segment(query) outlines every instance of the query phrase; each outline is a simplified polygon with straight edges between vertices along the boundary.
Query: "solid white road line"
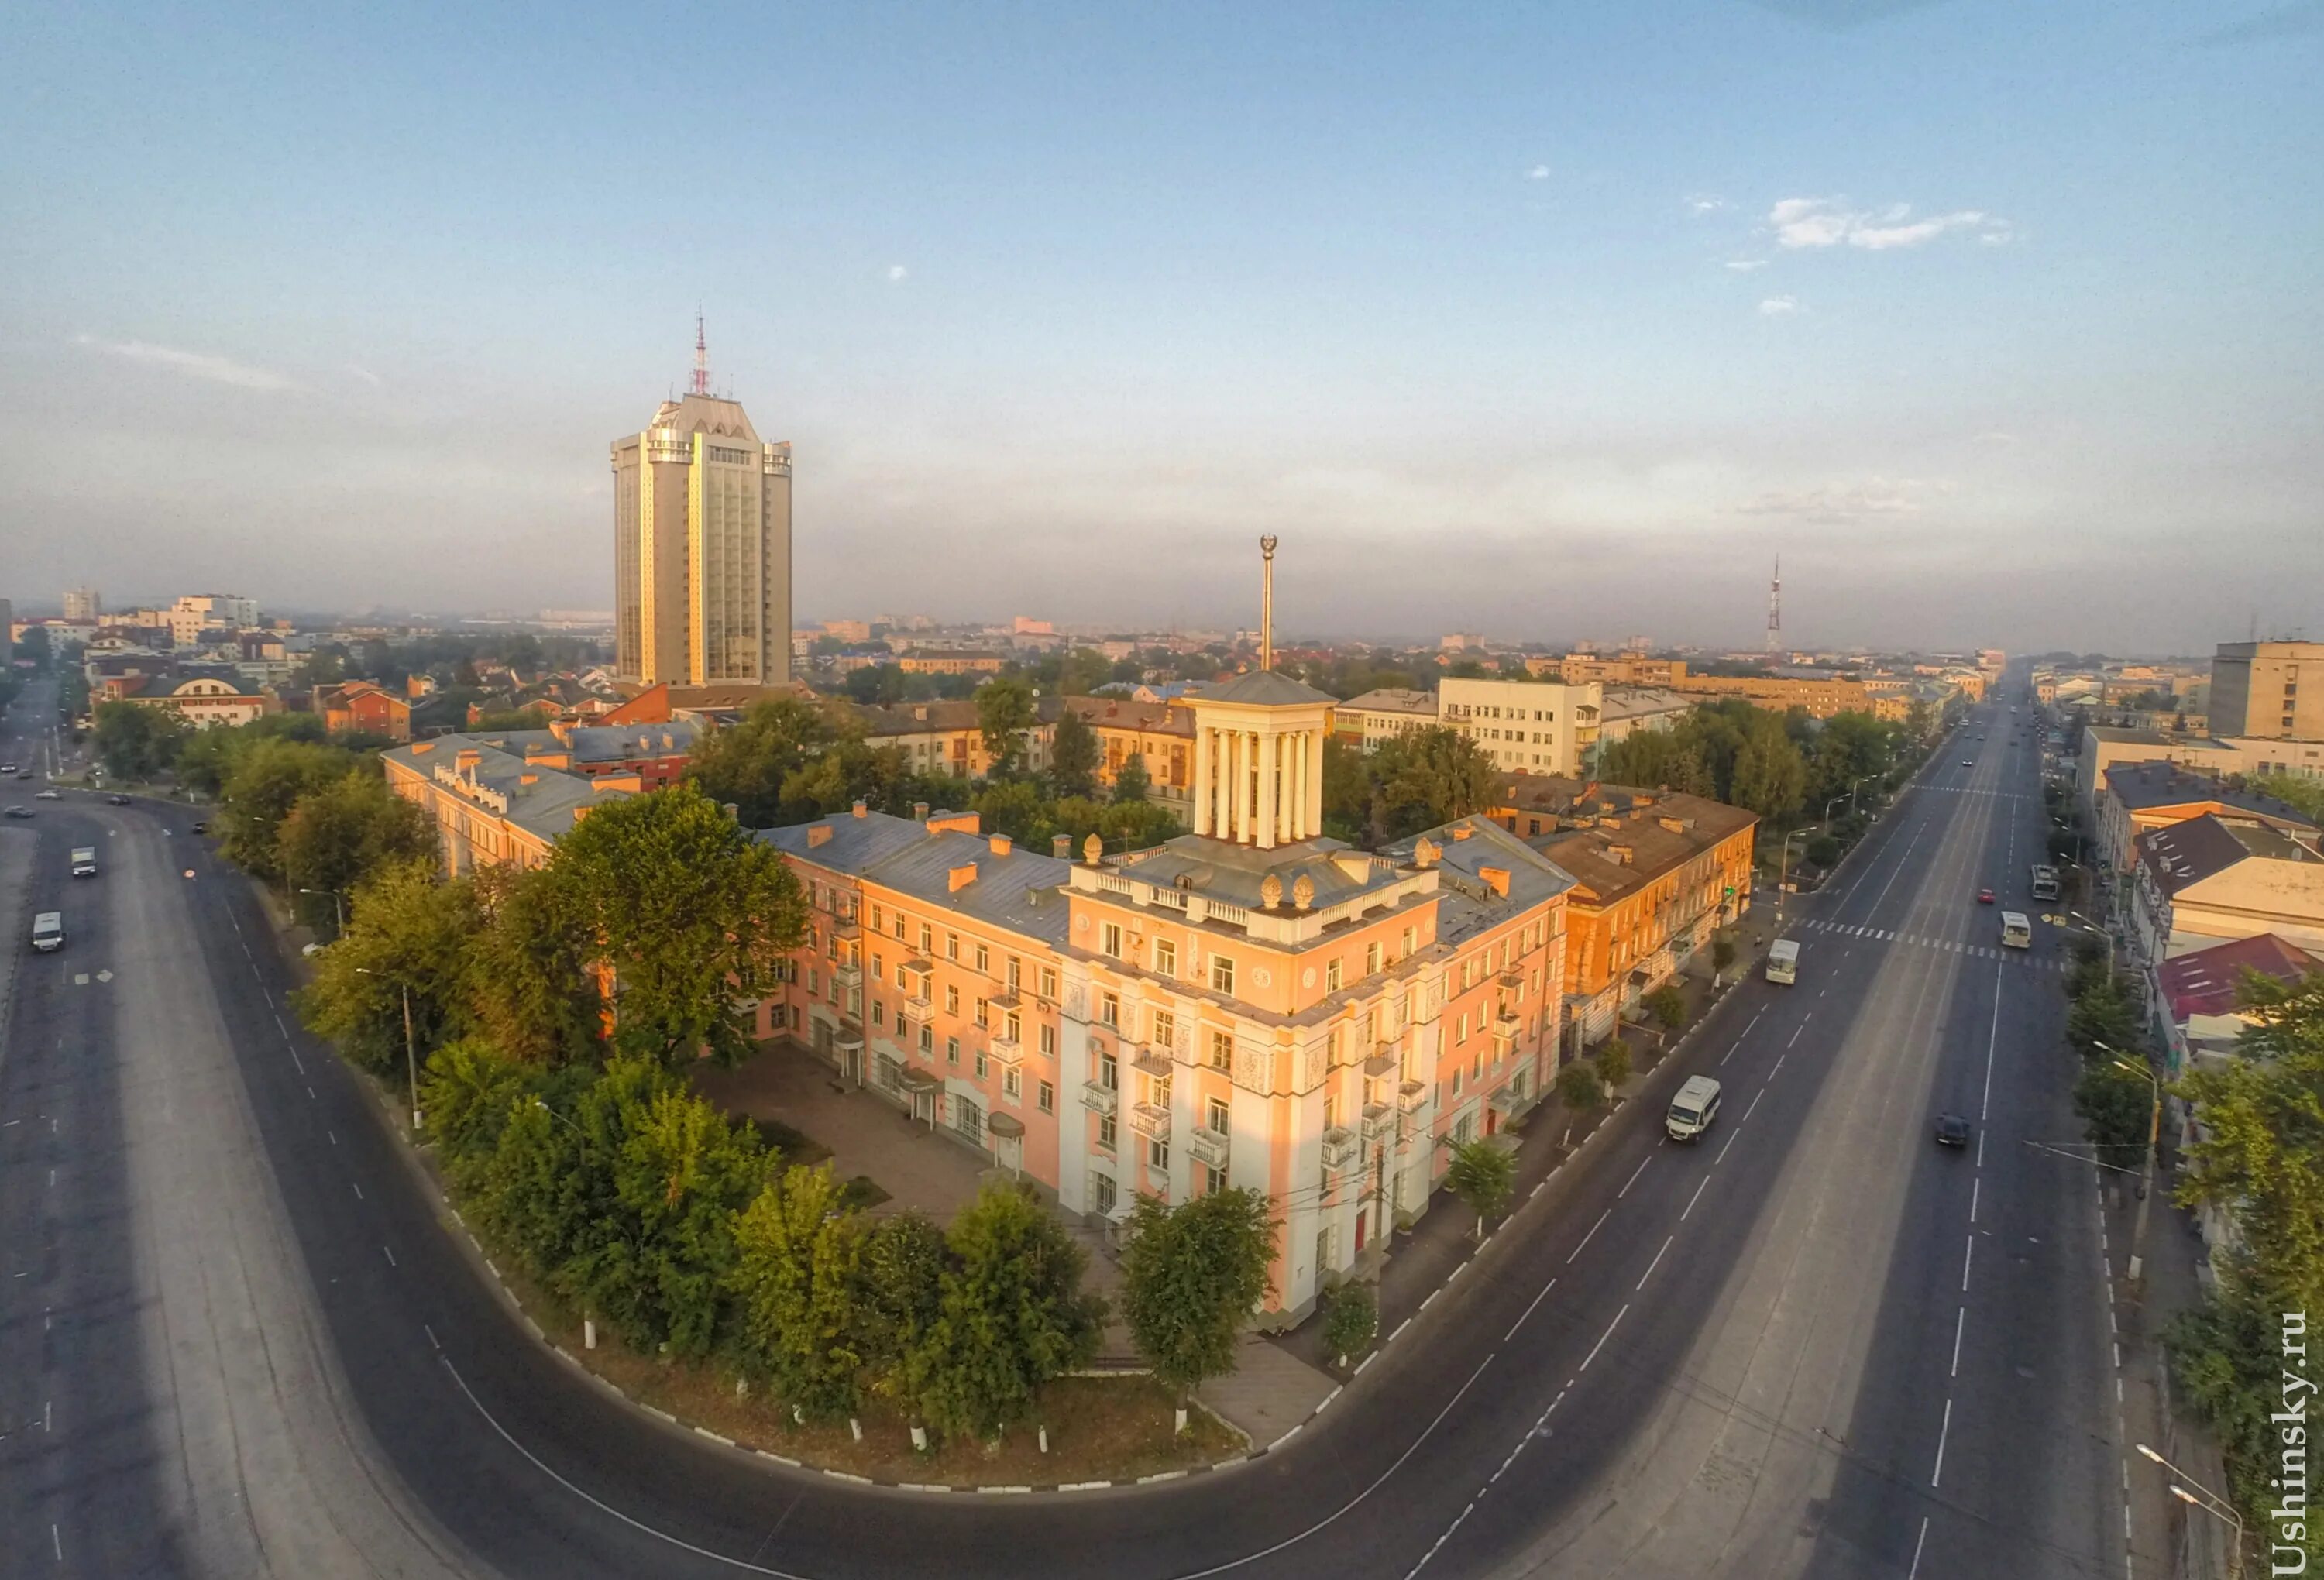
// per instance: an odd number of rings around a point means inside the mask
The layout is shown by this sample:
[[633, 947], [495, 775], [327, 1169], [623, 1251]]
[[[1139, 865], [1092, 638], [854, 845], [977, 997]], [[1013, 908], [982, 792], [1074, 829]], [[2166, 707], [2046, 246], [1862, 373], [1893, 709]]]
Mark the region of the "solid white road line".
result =
[[1645, 1273], [1635, 1287], [1633, 1291], [1641, 1291], [1674, 1240], [1674, 1234], [1666, 1238]]
[[1757, 1103], [1764, 1095], [1766, 1089], [1764, 1086], [1754, 1097], [1745, 1114], [1741, 1122], [1747, 1122], [1757, 1107]]
[[1961, 1289], [1963, 1294], [1968, 1291], [1974, 1250], [1974, 1236], [1967, 1236]]
[[1554, 1276], [1536, 1296], [1517, 1319], [1505, 1334], [1505, 1342], [1511, 1338], [1554, 1286], [1557, 1281]]
[[1723, 1161], [1728, 1153], [1739, 1136], [1739, 1132], [1730, 1132], [1729, 1137], [1714, 1161], [1714, 1167]]
[[1949, 1396], [1946, 1401], [1931, 1484], [1932, 1489], [1941, 1485], [1941, 1471], [1947, 1438], [1949, 1432], [1951, 1401]]
[[1627, 1312], [1628, 1308], [1627, 1303], [1615, 1317], [1576, 1373], [1585, 1372], [1600, 1352]]
[[1618, 1192], [1618, 1199], [1627, 1196], [1628, 1191], [1652, 1160], [1652, 1153], [1642, 1161], [1626, 1183]]
[[1973, 1225], [1978, 1221], [1978, 1207], [1981, 1186], [1981, 1178], [1973, 1178], [1972, 1186], [1972, 1200], [1969, 1221]]
[[1957, 1376], [1961, 1341], [1965, 1324], [1965, 1306], [1957, 1309], [1957, 1324], [1949, 1377]]
[[1683, 1222], [1691, 1212], [1692, 1207], [1699, 1199], [1708, 1183], [1708, 1175], [1706, 1174], [1689, 1201], [1686, 1208], [1682, 1212], [1680, 1221]]
[[1610, 1215], [1610, 1208], [1601, 1213], [1600, 1218], [1595, 1223], [1568, 1257], [1568, 1265], [1572, 1263]]
[[1919, 1566], [1927, 1537], [1930, 1520], [1929, 1516], [1924, 1516], [1916, 1542], [1914, 1557], [1905, 1580], [1916, 1580]]

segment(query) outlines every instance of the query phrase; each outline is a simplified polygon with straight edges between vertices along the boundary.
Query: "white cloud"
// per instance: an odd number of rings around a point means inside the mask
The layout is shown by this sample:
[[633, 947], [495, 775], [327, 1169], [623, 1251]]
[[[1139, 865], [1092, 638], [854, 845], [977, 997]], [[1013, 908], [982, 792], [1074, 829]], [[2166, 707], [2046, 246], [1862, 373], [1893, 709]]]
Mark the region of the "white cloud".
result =
[[1953, 491], [1950, 482], [1908, 479], [1892, 481], [1876, 476], [1858, 482], [1831, 482], [1806, 490], [1766, 491], [1732, 508], [1738, 514], [1787, 517], [1809, 522], [1844, 523], [1873, 517], [1912, 515], [1921, 510], [1921, 495], [1945, 495]]
[[1545, 163], [1538, 163], [1529, 168], [1525, 173], [1525, 179], [1529, 181], [1540, 182], [1547, 180], [1551, 174], [1550, 167]]
[[1779, 245], [1787, 249], [1819, 249], [1844, 244], [1870, 252], [1918, 246], [1950, 232], [1975, 230], [1986, 244], [2002, 244], [2013, 237], [2008, 223], [1980, 210], [1962, 210], [1914, 219], [1910, 204], [1895, 203], [1877, 212], [1851, 208], [1842, 198], [1794, 198], [1779, 200], [1766, 216]]
[[85, 334], [76, 336], [76, 343], [124, 361], [166, 369], [187, 376], [248, 390], [287, 392], [300, 388], [296, 381], [282, 374], [219, 356], [142, 342], [112, 342]]
[[1801, 309], [1797, 298], [1787, 294], [1763, 299], [1758, 305], [1757, 310], [1760, 315], [1767, 317], [1795, 316]]
[[1729, 210], [1733, 206], [1729, 201], [1715, 194], [1689, 194], [1683, 200], [1690, 213], [1700, 216]]
[[383, 388], [383, 381], [374, 372], [360, 365], [350, 363], [346, 365], [346, 370], [349, 374], [374, 389]]
[[908, 271], [905, 265], [899, 263], [890, 265], [886, 271], [886, 278], [890, 281], [900, 281], [908, 278]]
[[1727, 261], [1723, 266], [1728, 271], [1745, 272], [1755, 271], [1765, 267], [1767, 261], [1764, 259], [1740, 259]]

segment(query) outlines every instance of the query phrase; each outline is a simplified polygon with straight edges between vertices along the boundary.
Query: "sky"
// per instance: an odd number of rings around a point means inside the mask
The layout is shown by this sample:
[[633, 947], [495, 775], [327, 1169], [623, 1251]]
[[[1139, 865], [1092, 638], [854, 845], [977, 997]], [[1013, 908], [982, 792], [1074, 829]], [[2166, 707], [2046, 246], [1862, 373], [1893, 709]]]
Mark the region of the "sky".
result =
[[704, 6], [14, 6], [0, 108], [0, 595], [37, 602], [88, 582], [114, 606], [200, 588], [246, 592], [273, 609], [609, 607], [612, 441], [686, 380], [699, 305], [715, 381], [794, 451], [797, 620], [902, 613], [1194, 628], [1255, 621], [1258, 534], [1278, 533], [1278, 630], [1339, 637], [1622, 638], [1757, 646], [1778, 554], [1791, 642], [2198, 652], [2250, 631], [2324, 638], [2324, 0], [1786, 1], [1689, 5]]

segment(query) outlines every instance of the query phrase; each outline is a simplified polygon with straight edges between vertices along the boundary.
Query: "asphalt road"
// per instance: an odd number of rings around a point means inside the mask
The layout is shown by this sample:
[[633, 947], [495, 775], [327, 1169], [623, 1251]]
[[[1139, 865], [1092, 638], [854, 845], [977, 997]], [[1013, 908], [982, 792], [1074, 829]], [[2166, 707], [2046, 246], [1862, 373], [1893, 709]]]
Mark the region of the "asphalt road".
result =
[[[2120, 1572], [2104, 1312], [2087, 1175], [2017, 1143], [2070, 1136], [2051, 940], [2025, 957], [1988, 955], [1998, 918], [1971, 898], [1980, 883], [2019, 896], [2041, 815], [2033, 758], [1997, 727], [1969, 770], [1942, 756], [1830, 892], [1796, 912], [1807, 953], [1798, 987], [1748, 982], [1385, 1355], [1302, 1437], [1250, 1465], [1138, 1492], [931, 1499], [786, 1472], [645, 1419], [577, 1381], [490, 1293], [365, 1096], [282, 1006], [293, 978], [248, 890], [165, 808], [109, 809], [72, 795], [0, 834], [0, 864], [28, 845], [31, 897], [63, 894], [72, 941], [58, 957], [22, 952], [0, 1079], [0, 1573], [596, 1575], [1027, 1576], [1637, 1575], [2061, 1575]], [[1692, 1148], [1659, 1138], [1658, 1098], [1697, 1068], [1728, 1083], [1720, 1126]], [[1982, 1153], [1939, 1153], [1929, 1127], [1947, 1107], [1981, 1117]], [[72, 888], [62, 853], [97, 831], [106, 873]]]

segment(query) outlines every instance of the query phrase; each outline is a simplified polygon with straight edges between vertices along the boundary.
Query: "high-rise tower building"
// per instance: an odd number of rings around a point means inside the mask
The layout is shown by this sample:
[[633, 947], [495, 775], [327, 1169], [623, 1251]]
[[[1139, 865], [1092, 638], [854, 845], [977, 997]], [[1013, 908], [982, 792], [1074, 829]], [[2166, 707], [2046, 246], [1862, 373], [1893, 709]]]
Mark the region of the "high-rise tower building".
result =
[[788, 443], [762, 443], [739, 402], [710, 393], [705, 344], [697, 323], [696, 364], [689, 393], [661, 405], [644, 431], [613, 441], [610, 456], [614, 475], [616, 669], [621, 675], [644, 683], [783, 684], [790, 679], [791, 569], [791, 448]]
[[96, 589], [88, 587], [67, 589], [63, 595], [63, 615], [66, 620], [94, 622], [101, 618], [103, 611], [101, 596]]

